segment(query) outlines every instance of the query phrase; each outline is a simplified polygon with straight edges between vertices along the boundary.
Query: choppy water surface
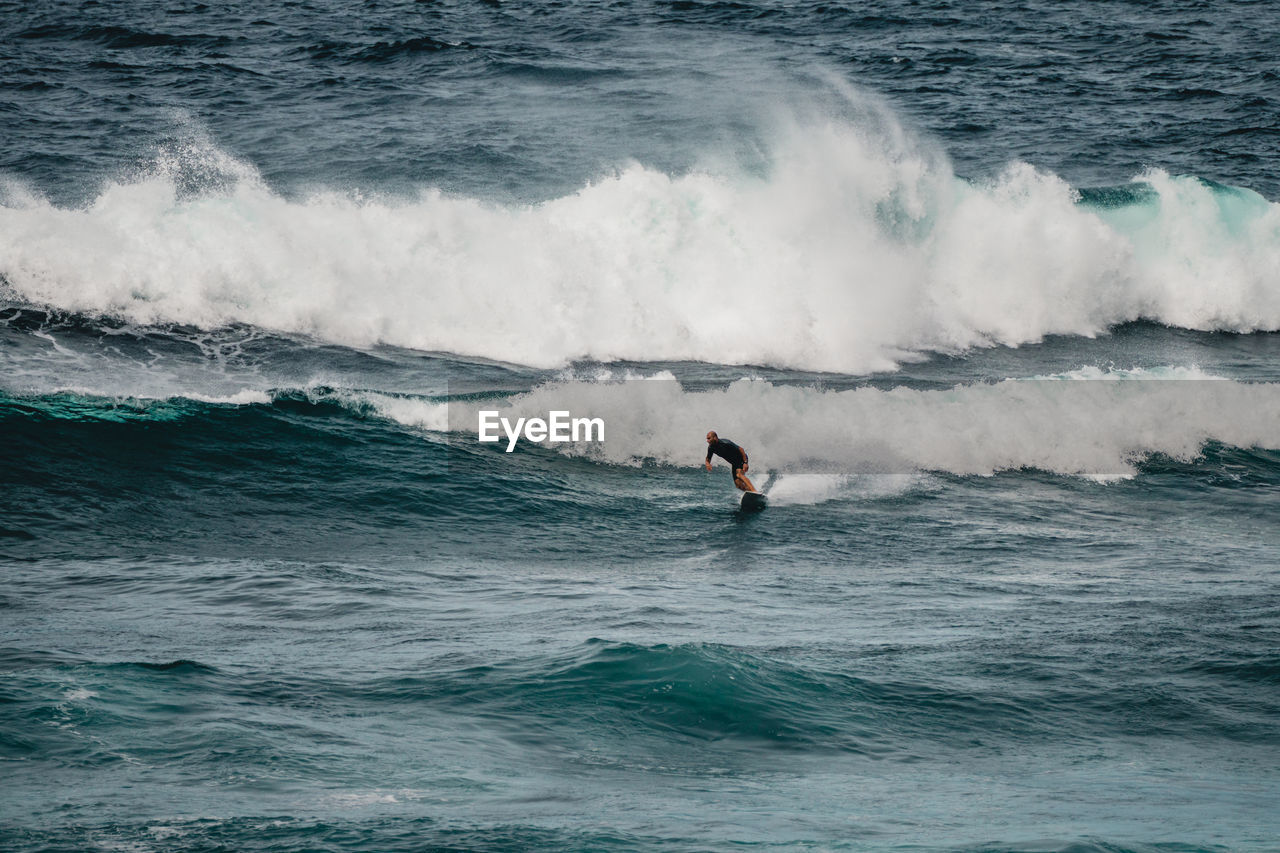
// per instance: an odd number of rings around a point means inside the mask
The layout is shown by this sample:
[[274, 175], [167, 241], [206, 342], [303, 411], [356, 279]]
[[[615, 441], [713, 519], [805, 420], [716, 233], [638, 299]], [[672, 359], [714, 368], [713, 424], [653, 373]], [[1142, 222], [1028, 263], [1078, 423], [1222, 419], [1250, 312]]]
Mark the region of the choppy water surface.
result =
[[[1276, 34], [1267, 5], [666, 3], [218, 4], [0, 4], [0, 761], [0, 846], [16, 850], [542, 850], [765, 849], [1103, 851], [1271, 850], [1280, 834], [1280, 591], [1280, 212], [1275, 181]], [[479, 411], [517, 418], [563, 409], [605, 420], [604, 443], [504, 448], [475, 440]], [[765, 513], [740, 513], [725, 466], [700, 470], [707, 428], [744, 444], [772, 502]]]

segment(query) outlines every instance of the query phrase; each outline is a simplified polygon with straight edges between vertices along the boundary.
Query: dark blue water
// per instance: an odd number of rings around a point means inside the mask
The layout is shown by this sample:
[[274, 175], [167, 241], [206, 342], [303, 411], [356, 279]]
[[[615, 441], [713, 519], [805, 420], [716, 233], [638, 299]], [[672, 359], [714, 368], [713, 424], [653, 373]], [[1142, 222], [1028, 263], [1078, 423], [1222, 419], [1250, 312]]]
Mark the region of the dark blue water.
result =
[[[0, 4], [0, 848], [18, 850], [576, 850], [1265, 851], [1280, 837], [1280, 221], [1276, 161], [1280, 20], [1271, 4], [633, 3], [87, 3]], [[604, 442], [480, 443], [485, 410], [514, 419], [562, 410], [603, 420]], [[745, 445], [769, 509], [742, 513], [724, 463], [701, 470], [708, 428]]]

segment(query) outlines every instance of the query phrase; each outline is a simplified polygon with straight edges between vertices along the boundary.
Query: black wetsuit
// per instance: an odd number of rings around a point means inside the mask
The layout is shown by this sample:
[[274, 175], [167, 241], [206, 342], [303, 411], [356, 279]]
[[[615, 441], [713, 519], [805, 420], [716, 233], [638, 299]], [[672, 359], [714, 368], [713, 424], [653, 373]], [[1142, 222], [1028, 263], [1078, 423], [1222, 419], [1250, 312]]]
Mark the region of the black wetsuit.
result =
[[733, 442], [725, 439], [719, 439], [709, 444], [706, 458], [706, 462], [710, 462], [714, 453], [724, 459], [731, 465], [731, 472], [735, 473], [743, 467], [747, 458], [745, 452]]

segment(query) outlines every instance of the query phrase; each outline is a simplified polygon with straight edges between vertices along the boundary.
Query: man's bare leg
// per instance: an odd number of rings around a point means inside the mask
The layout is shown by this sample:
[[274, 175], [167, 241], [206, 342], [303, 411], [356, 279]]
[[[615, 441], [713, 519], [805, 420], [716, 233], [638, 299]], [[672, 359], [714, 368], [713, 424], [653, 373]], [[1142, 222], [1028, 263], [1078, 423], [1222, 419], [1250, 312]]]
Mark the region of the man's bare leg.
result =
[[739, 470], [734, 472], [734, 477], [735, 485], [741, 490], [755, 492], [756, 490], [754, 486], [744, 473]]

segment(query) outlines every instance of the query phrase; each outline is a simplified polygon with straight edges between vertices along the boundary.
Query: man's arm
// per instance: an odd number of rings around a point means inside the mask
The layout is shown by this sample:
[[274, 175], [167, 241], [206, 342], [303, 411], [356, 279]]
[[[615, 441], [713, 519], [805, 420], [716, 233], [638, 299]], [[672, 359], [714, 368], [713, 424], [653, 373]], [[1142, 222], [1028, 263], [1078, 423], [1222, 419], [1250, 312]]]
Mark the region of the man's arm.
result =
[[740, 446], [739, 448], [741, 452], [743, 460], [743, 465], [742, 469], [744, 473], [749, 469], [749, 463], [748, 456], [747, 452], [745, 448]]

